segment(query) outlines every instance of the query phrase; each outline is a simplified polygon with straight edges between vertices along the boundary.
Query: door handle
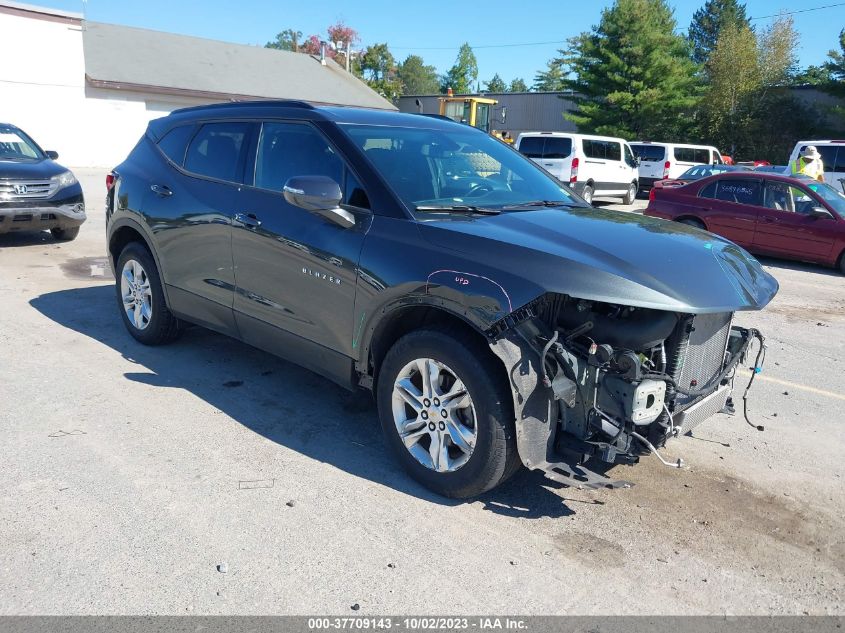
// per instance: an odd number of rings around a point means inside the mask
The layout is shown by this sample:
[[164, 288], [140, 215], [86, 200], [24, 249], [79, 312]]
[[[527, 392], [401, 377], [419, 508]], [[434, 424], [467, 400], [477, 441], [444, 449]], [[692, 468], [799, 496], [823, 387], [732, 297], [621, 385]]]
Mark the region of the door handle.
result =
[[150, 186], [150, 189], [160, 197], [170, 197], [173, 193], [171, 189], [165, 185], [154, 184]]
[[254, 213], [236, 213], [234, 217], [234, 221], [245, 228], [252, 229], [258, 228], [261, 224], [261, 222]]

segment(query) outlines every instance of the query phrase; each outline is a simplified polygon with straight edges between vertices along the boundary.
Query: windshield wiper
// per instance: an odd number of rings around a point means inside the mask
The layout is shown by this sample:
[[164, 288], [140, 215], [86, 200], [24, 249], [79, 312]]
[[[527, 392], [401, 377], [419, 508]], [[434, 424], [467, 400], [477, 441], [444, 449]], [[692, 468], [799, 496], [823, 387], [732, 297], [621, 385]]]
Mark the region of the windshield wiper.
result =
[[570, 201], [554, 200], [536, 200], [522, 203], [505, 205], [504, 208], [511, 209], [529, 208], [538, 207], [548, 207], [550, 208], [563, 206], [568, 207], [580, 207], [584, 205], [574, 204]]
[[496, 209], [471, 205], [419, 205], [414, 208], [418, 211], [431, 211], [460, 212], [475, 213], [489, 215], [496, 215], [501, 213], [500, 209]]

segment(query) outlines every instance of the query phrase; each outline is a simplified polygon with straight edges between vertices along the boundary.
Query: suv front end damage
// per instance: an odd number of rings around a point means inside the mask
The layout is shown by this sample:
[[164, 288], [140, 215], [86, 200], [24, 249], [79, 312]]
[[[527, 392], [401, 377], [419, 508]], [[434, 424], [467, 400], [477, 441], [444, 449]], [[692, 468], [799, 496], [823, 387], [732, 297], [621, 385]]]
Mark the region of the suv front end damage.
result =
[[528, 468], [544, 470], [548, 477], [565, 484], [592, 487], [621, 487], [628, 483], [615, 481], [598, 472], [614, 464], [635, 464], [642, 455], [653, 451], [665, 464], [680, 467], [683, 463], [667, 463], [657, 451], [671, 437], [688, 433], [717, 412], [733, 409], [730, 398], [737, 366], [746, 356], [754, 338], [763, 339], [757, 331], [732, 325], [733, 312], [687, 314], [583, 300], [559, 294], [546, 294], [489, 330], [492, 351], [505, 363], [514, 399], [518, 452]]

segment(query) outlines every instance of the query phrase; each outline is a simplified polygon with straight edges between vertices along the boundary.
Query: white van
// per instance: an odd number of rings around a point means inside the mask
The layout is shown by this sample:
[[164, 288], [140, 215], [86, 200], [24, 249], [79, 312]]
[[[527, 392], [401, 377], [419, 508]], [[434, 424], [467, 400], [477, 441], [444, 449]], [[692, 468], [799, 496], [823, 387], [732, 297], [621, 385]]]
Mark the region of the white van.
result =
[[635, 141], [630, 144], [632, 149], [639, 162], [640, 186], [642, 190], [650, 189], [655, 181], [670, 178], [676, 178], [693, 166], [705, 164], [720, 164], [724, 162], [720, 153], [715, 147], [700, 145], [667, 143], [646, 141]]
[[815, 146], [821, 155], [824, 169], [824, 181], [840, 191], [845, 191], [840, 179], [845, 180], [845, 140], [818, 140], [814, 141], [799, 141], [793, 150], [788, 162], [787, 173], [791, 173], [792, 165], [802, 150], [809, 145]]
[[594, 196], [622, 197], [625, 204], [633, 204], [638, 190], [639, 174], [634, 155], [628, 143], [620, 138], [582, 134], [553, 132], [527, 132], [519, 135], [515, 144], [515, 148], [548, 171], [559, 180], [571, 187], [589, 203]]

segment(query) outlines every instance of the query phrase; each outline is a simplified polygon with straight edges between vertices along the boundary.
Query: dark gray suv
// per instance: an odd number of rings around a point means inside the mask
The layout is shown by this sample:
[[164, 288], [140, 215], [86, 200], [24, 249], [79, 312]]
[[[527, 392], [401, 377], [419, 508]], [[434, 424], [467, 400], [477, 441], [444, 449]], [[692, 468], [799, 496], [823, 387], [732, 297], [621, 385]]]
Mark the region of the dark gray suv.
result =
[[291, 360], [348, 388], [373, 390], [388, 445], [411, 475], [440, 494], [465, 498], [495, 487], [523, 464], [566, 483], [610, 487], [618, 482], [597, 472], [593, 465], [629, 464], [728, 405], [733, 373], [757, 332], [731, 325], [734, 311], [762, 309], [777, 292], [777, 284], [745, 250], [705, 231], [636, 215], [595, 209], [510, 147], [480, 131], [439, 117], [288, 102], [231, 103], [184, 110], [153, 122], [128, 158], [112, 172], [107, 205], [108, 249], [116, 273], [116, 305], [129, 332], [145, 345], [171, 341], [186, 323], [200, 324]]

